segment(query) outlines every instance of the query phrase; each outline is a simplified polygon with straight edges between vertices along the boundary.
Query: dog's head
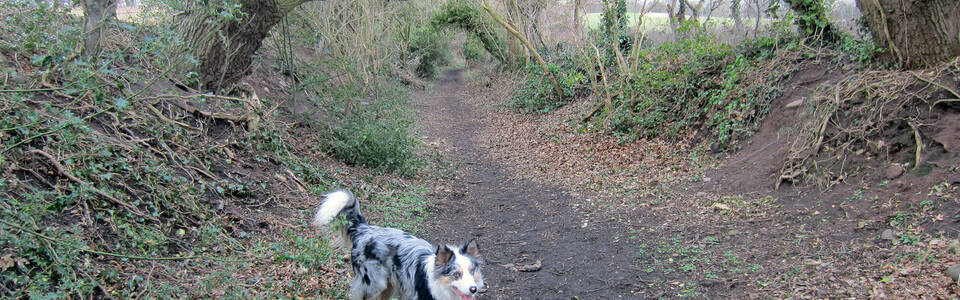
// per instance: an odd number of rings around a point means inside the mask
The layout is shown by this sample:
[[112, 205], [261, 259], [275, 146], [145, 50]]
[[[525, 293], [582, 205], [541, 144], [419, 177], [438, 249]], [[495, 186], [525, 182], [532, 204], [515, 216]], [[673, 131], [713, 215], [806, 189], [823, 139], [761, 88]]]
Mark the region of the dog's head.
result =
[[470, 241], [459, 247], [448, 245], [438, 245], [436, 252], [435, 267], [435, 281], [437, 284], [437, 288], [442, 289], [437, 293], [450, 295], [452, 299], [472, 300], [480, 293], [485, 291], [486, 287], [481, 270], [483, 262], [478, 249], [477, 243], [475, 239], [471, 239]]

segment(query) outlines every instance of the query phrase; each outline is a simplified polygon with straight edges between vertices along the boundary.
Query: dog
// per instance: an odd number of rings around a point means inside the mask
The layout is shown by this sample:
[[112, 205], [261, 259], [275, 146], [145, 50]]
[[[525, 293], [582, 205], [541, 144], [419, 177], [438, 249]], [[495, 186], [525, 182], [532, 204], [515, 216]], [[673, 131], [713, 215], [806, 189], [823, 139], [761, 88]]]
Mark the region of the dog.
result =
[[352, 300], [366, 300], [398, 298], [402, 300], [472, 300], [486, 289], [481, 268], [483, 261], [475, 238], [459, 246], [437, 244], [436, 248], [425, 240], [413, 236], [398, 229], [369, 225], [360, 211], [360, 203], [350, 191], [340, 189], [324, 195], [324, 199], [314, 217], [313, 224], [319, 228], [332, 222], [340, 215], [344, 215], [346, 223], [339, 227], [344, 248], [350, 249], [350, 260], [354, 275], [350, 290]]

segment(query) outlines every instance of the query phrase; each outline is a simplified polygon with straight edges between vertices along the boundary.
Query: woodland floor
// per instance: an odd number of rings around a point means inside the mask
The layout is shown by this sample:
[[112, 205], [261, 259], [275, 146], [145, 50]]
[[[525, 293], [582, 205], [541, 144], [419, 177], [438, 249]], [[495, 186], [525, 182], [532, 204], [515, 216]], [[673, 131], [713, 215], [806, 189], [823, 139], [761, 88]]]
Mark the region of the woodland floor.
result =
[[[429, 239], [456, 244], [478, 235], [486, 264], [484, 271], [489, 287], [486, 299], [646, 299], [683, 297], [706, 298], [778, 298], [867, 297], [874, 298], [955, 297], [959, 289], [943, 272], [959, 259], [956, 185], [960, 180], [955, 173], [934, 178], [907, 174], [895, 180], [882, 180], [882, 171], [863, 169], [864, 177], [827, 190], [811, 187], [774, 187], [774, 165], [786, 149], [782, 128], [790, 126], [792, 112], [783, 106], [839, 73], [814, 64], [795, 75], [756, 136], [745, 142], [742, 150], [725, 158], [666, 141], [619, 141], [611, 136], [575, 130], [575, 121], [590, 103], [578, 100], [550, 115], [524, 116], [501, 107], [505, 80], [474, 77], [469, 68], [445, 71], [432, 89], [412, 94], [427, 145], [439, 149], [443, 161], [449, 162], [454, 173], [432, 185], [430, 196], [436, 209], [426, 225]], [[931, 182], [943, 182], [944, 190], [933, 191]], [[540, 268], [530, 272], [516, 270], [539, 264]], [[880, 234], [889, 228], [893, 238]]]

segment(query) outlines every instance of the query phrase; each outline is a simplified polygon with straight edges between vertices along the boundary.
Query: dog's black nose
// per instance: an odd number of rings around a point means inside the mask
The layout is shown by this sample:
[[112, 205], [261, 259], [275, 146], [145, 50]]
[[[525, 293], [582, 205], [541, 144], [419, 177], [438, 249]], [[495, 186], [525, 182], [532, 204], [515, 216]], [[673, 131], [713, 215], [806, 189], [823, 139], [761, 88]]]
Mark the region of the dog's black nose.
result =
[[469, 292], [474, 294], [477, 293], [477, 288], [476, 286], [472, 286], [469, 288]]

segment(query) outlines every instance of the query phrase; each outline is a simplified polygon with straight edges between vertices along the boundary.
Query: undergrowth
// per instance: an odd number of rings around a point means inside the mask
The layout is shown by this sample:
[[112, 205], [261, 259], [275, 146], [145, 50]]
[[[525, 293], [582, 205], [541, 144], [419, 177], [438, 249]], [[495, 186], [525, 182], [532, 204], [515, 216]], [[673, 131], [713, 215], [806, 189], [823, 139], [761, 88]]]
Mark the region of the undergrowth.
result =
[[331, 142], [321, 144], [321, 149], [348, 164], [357, 165], [405, 175], [412, 175], [422, 163], [414, 154], [419, 143], [412, 135], [413, 112], [408, 109], [409, 105], [406, 101], [406, 94], [395, 89], [379, 94], [377, 98], [367, 100], [359, 98], [361, 95], [355, 92], [340, 93], [338, 97], [332, 98], [333, 102], [320, 102], [322, 106], [337, 114], [339, 122], [333, 125], [324, 134]]
[[467, 60], [481, 60], [485, 54], [482, 43], [473, 35], [468, 35], [465, 39], [462, 45], [461, 55]]
[[[721, 42], [697, 22], [684, 22], [678, 27], [676, 40], [645, 48], [633, 47], [633, 42], [643, 45], [641, 37], [634, 40], [624, 27], [623, 5], [617, 2], [605, 8], [601, 27], [591, 32], [586, 45], [569, 51], [544, 51], [552, 63], [551, 67], [561, 80], [561, 85], [568, 96], [580, 91], [592, 91], [596, 103], [583, 119], [626, 142], [639, 138], [659, 138], [705, 144], [715, 151], [735, 150], [739, 143], [755, 131], [760, 121], [768, 112], [771, 101], [780, 95], [782, 81], [796, 71], [802, 62], [823, 56], [821, 48], [795, 32], [791, 26], [794, 17], [790, 14], [771, 24], [767, 34], [746, 41], [736, 46]], [[524, 112], [544, 113], [565, 105], [550, 99], [551, 85], [536, 67], [527, 67], [527, 82], [513, 94], [512, 106]], [[863, 65], [872, 62], [879, 51], [872, 43], [842, 35], [839, 43], [829, 45], [839, 50], [826, 51], [841, 54], [836, 56], [839, 64]]]
[[[416, 142], [410, 138], [410, 116], [403, 91], [378, 87], [359, 90], [343, 84], [308, 90], [316, 110], [328, 109], [327, 118], [293, 120], [284, 91], [257, 95], [247, 86], [227, 95], [207, 94], [180, 87], [168, 80], [167, 49], [178, 44], [174, 34], [163, 24], [110, 24], [102, 54], [88, 59], [78, 57], [80, 20], [66, 7], [40, 3], [4, 2], [0, 5], [0, 66], [4, 79], [0, 93], [0, 292], [0, 298], [278, 298], [302, 295], [342, 298], [343, 283], [335, 269], [342, 269], [326, 240], [309, 229], [306, 221], [320, 194], [336, 187], [352, 187], [363, 199], [406, 199], [397, 204], [384, 200], [373, 200], [372, 208], [384, 207], [375, 215], [415, 231], [414, 221], [426, 212], [422, 189], [377, 177], [359, 178], [322, 154], [320, 149], [349, 163], [407, 175], [417, 171]], [[302, 84], [330, 83], [330, 75], [300, 76]]]
[[437, 68], [445, 64], [449, 61], [449, 33], [432, 26], [415, 27], [411, 34], [411, 38], [409, 46], [409, 50], [418, 61], [416, 69], [416, 74], [421, 77], [428, 78], [434, 78], [437, 74]]
[[[649, 49], [633, 49], [636, 53], [619, 53], [629, 65], [618, 63], [618, 54], [605, 55], [592, 49], [579, 52], [570, 51], [556, 60], [562, 62], [556, 68], [565, 91], [587, 90], [590, 85], [598, 100], [593, 121], [598, 123], [609, 132], [626, 140], [658, 137], [675, 140], [706, 139], [712, 148], [723, 150], [733, 147], [737, 141], [750, 134], [759, 118], [766, 113], [769, 102], [778, 94], [777, 81], [788, 74], [797, 63], [781, 57], [795, 57], [782, 52], [798, 51], [798, 45], [785, 39], [765, 38], [743, 45], [739, 48], [716, 42], [716, 38], [699, 29], [695, 23], [686, 23], [680, 32], [689, 32], [689, 37], [673, 42], [668, 42]], [[513, 96], [513, 106], [526, 112], [546, 112], [566, 104], [549, 100], [550, 86], [534, 68], [529, 68], [531, 74], [527, 82]], [[776, 68], [768, 68], [772, 63], [783, 63]], [[637, 58], [633, 64], [628, 61], [630, 57]]]
[[583, 59], [570, 53], [571, 50], [559, 46], [551, 51], [540, 50], [541, 54], [548, 60], [548, 66], [551, 72], [556, 76], [564, 94], [561, 101], [556, 101], [556, 92], [539, 65], [531, 60], [524, 68], [527, 76], [523, 86], [515, 92], [511, 99], [510, 106], [528, 113], [545, 113], [564, 105], [575, 96], [583, 94], [586, 90], [587, 76], [582, 69]]

